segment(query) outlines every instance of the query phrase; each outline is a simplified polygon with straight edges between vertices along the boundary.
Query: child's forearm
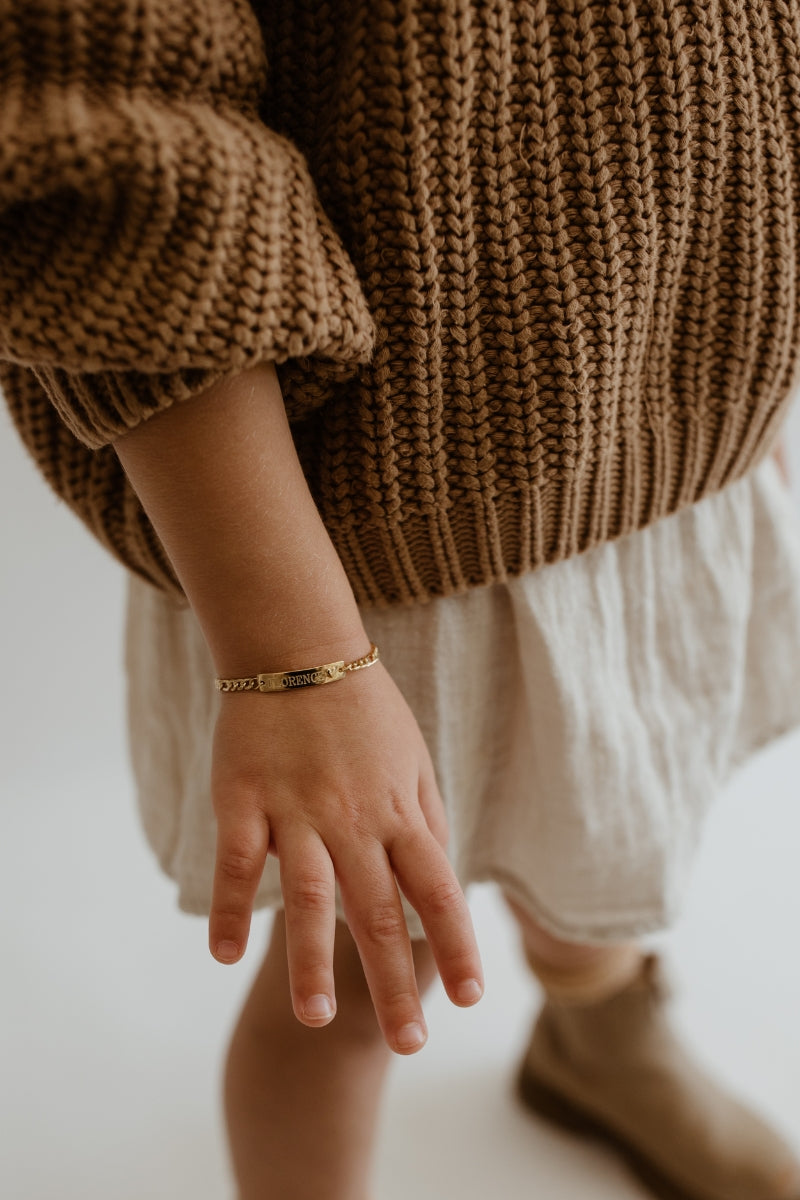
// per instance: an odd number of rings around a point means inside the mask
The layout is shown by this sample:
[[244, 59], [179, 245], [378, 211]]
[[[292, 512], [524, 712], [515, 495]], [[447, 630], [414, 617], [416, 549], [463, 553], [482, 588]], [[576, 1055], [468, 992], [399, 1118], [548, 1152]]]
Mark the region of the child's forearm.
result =
[[310, 665], [309, 654], [321, 661], [362, 655], [369, 646], [350, 584], [310, 494], [295, 450], [274, 366], [264, 363], [148, 419], [114, 442], [116, 452], [162, 541], [202, 627], [219, 674], [236, 675]]

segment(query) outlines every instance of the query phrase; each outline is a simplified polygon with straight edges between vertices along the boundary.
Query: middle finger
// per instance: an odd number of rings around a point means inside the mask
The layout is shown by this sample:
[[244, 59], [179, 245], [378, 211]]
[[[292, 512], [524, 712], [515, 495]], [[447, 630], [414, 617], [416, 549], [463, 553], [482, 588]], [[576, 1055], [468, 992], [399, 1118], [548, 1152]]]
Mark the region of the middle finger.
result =
[[288, 965], [293, 1008], [297, 1017], [302, 1023], [315, 1027], [326, 1024], [334, 1017], [336, 1007], [333, 968], [335, 925], [335, 882], [333, 865], [324, 844], [315, 832], [305, 831], [301, 834], [284, 833], [276, 842], [280, 868], [281, 888], [284, 900]]

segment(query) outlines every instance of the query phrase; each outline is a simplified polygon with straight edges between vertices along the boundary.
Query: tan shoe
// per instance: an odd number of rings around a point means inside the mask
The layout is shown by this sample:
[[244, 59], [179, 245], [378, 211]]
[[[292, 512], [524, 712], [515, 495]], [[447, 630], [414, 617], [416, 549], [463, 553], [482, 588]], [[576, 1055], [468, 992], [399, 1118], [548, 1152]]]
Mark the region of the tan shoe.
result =
[[755, 1114], [721, 1088], [692, 1060], [671, 1030], [664, 1013], [668, 988], [659, 956], [646, 953], [637, 979], [609, 999], [588, 1005], [564, 1004], [548, 999], [540, 1012], [517, 1082], [519, 1096], [531, 1110], [573, 1132], [600, 1137], [621, 1153], [640, 1180], [661, 1200], [800, 1200], [800, 1162], [787, 1143]]

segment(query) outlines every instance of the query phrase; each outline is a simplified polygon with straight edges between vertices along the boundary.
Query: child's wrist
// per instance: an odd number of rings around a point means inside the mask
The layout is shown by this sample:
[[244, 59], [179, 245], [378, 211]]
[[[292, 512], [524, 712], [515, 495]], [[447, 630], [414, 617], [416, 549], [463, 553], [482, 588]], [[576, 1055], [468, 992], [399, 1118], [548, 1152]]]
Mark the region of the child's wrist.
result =
[[223, 603], [220, 595], [191, 598], [219, 676], [232, 677], [257, 673], [298, 669], [325, 662], [358, 657], [369, 650], [370, 640], [346, 575], [337, 558], [336, 569], [323, 575], [299, 580], [288, 573], [282, 585], [259, 594], [254, 588], [235, 595], [228, 594]]
[[360, 622], [350, 628], [337, 631], [297, 627], [283, 639], [270, 635], [245, 643], [233, 640], [233, 644], [222, 642], [211, 648], [218, 677], [229, 678], [272, 672], [300, 670], [330, 662], [343, 660], [347, 662], [355, 660], [368, 652], [371, 644], [369, 637]]

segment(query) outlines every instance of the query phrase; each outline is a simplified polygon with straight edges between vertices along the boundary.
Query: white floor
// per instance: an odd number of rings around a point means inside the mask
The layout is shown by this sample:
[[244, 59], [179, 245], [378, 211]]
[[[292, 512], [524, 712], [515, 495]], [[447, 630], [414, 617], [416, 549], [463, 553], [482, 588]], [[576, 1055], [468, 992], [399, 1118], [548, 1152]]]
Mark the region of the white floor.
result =
[[[0, 429], [0, 560], [3, 564], [0, 727], [0, 1192], [4, 1200], [232, 1200], [219, 1119], [218, 1078], [225, 1039], [265, 938], [268, 921], [260, 914], [245, 963], [224, 969], [208, 956], [204, 921], [177, 913], [171, 884], [158, 873], [139, 831], [125, 759], [120, 638], [123, 573], [49, 494], [7, 428]], [[678, 987], [674, 1016], [709, 1065], [773, 1116], [800, 1147], [800, 958], [797, 927], [800, 914], [800, 734], [792, 734], [764, 752], [741, 772], [714, 810], [682, 921], [666, 940]], [[437, 992], [427, 1004], [431, 1038], [422, 1054], [397, 1061], [386, 1104], [377, 1169], [376, 1200], [475, 1200], [501, 1196], [506, 1200], [625, 1200], [643, 1195], [609, 1155], [535, 1124], [514, 1106], [508, 1086], [538, 998], [520, 964], [512, 931], [492, 889], [481, 888], [471, 898], [487, 976], [487, 995], [473, 1011], [455, 1010]]]

